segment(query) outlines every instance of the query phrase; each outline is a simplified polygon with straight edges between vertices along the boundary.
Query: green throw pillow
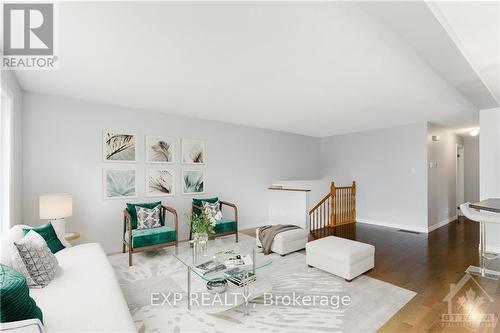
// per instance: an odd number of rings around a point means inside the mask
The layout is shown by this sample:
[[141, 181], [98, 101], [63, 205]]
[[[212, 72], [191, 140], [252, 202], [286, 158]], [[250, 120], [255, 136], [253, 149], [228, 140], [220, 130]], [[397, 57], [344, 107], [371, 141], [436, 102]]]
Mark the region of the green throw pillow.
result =
[[61, 250], [65, 248], [65, 247], [58, 238], [56, 233], [50, 221], [49, 223], [43, 225], [39, 227], [31, 228], [23, 228], [25, 236], [30, 230], [32, 230], [40, 234], [47, 244], [52, 253], [56, 253]]
[[[214, 203], [218, 201], [218, 197], [215, 197], [213, 198], [200, 199], [194, 198], [192, 200], [192, 204], [199, 207], [203, 207], [203, 202], [206, 201], [204, 202]], [[193, 212], [198, 215], [199, 214], [201, 213], [200, 209], [196, 208], [193, 208]]]
[[[161, 205], [161, 200], [160, 202], [140, 203], [127, 203], [127, 210], [131, 217], [132, 229], [137, 229], [137, 212], [135, 208], [135, 206], [144, 207], [142, 208], [152, 209], [156, 207], [157, 205]], [[161, 213], [160, 216], [160, 222], [163, 226], [163, 217]]]
[[3, 323], [38, 318], [43, 324], [43, 316], [42, 312], [34, 300], [30, 297], [26, 279], [22, 274], [11, 268], [0, 263], [0, 322]]

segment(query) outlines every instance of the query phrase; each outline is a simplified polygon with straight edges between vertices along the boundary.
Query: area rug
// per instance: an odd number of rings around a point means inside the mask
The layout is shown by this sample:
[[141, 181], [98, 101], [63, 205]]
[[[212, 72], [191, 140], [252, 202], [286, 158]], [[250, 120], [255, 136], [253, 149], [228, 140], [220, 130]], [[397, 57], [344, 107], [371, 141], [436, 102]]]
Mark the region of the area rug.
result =
[[[290, 304], [280, 301], [271, 304], [262, 297], [254, 298], [248, 306], [250, 314], [244, 316], [243, 305], [219, 313], [211, 314], [196, 310], [188, 311], [186, 303], [151, 305], [151, 295], [161, 293], [165, 295], [175, 292], [187, 292], [187, 276], [186, 269], [172, 254], [172, 248], [152, 252], [133, 254], [134, 265], [129, 268], [127, 254], [111, 255], [109, 259], [115, 271], [134, 321], [139, 332], [315, 332], [374, 332], [379, 328], [410, 300], [414, 297], [417, 293], [365, 276], [361, 276], [349, 283], [340, 278], [306, 265], [304, 253], [293, 253], [283, 257], [275, 254], [270, 255], [273, 261], [270, 266], [258, 271], [258, 278], [270, 281], [272, 285], [271, 295], [301, 295], [338, 298], [349, 296], [349, 303], [334, 307], [329, 304]], [[254, 248], [255, 238], [240, 234], [240, 241], [237, 246], [243, 249]], [[234, 236], [218, 240], [219, 244], [234, 246]], [[198, 277], [192, 277], [198, 283], [204, 282]], [[188, 247], [188, 243], [182, 243], [178, 246]]]

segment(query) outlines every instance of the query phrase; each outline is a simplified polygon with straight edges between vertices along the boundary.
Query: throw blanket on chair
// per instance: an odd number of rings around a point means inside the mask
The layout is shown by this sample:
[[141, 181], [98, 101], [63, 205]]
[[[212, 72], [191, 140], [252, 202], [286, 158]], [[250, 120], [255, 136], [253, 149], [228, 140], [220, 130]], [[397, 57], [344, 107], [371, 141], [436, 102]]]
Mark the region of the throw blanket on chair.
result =
[[258, 229], [258, 236], [262, 246], [263, 252], [267, 256], [271, 251], [272, 244], [274, 239], [277, 234], [290, 230], [297, 229], [301, 229], [298, 226], [289, 224], [280, 224], [276, 225], [269, 225], [263, 226]]

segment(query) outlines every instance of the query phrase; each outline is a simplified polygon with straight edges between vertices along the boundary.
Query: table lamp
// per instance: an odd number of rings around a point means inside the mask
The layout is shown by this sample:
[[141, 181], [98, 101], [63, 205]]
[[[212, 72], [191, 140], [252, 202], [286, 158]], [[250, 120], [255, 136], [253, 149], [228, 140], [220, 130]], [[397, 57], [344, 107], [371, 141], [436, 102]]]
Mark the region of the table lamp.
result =
[[54, 193], [52, 194], [44, 194], [39, 197], [39, 211], [40, 219], [51, 220], [61, 220], [67, 217], [72, 216], [72, 195], [68, 193]]

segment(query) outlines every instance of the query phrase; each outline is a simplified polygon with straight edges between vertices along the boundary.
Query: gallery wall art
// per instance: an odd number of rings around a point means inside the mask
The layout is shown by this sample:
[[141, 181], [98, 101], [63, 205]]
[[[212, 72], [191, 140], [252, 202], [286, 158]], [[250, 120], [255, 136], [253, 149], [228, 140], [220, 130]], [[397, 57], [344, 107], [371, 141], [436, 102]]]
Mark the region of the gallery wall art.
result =
[[104, 198], [107, 199], [133, 198], [138, 196], [137, 191], [137, 186], [136, 169], [104, 169], [103, 174], [104, 194]]
[[182, 194], [199, 194], [204, 193], [205, 188], [204, 179], [204, 172], [201, 170], [183, 170], [182, 175]]
[[128, 133], [119, 132], [111, 131], [104, 131], [103, 138], [103, 155], [104, 161], [109, 162], [135, 162], [137, 157], [136, 135]]
[[204, 164], [206, 157], [205, 149], [205, 145], [204, 141], [200, 140], [187, 139], [183, 139], [181, 143], [181, 155], [182, 155], [181, 159], [183, 164]]
[[[194, 165], [205, 165], [206, 159], [205, 141], [197, 139], [183, 139], [178, 141], [173, 137], [157, 135], [145, 135], [140, 138], [136, 135], [125, 130], [103, 130], [103, 162], [112, 162], [114, 167], [103, 167], [103, 199], [135, 198], [141, 196], [152, 197], [175, 196], [176, 177], [180, 178], [181, 194], [205, 194], [205, 177], [204, 170], [200, 169]], [[127, 167], [127, 163], [139, 162], [139, 156], [144, 164], [144, 175], [139, 169]], [[176, 171], [177, 167], [173, 165], [179, 160], [176, 154], [180, 151], [180, 163], [192, 165], [192, 169], [184, 169]], [[145, 181], [145, 193], [139, 194], [138, 179], [138, 171]], [[144, 153], [140, 152], [138, 143], [145, 148]], [[180, 147], [176, 147], [176, 142], [180, 141]], [[123, 165], [115, 167], [120, 161]]]
[[165, 196], [172, 196], [175, 194], [174, 185], [174, 171], [170, 169], [157, 169], [159, 170], [152, 169], [148, 169], [146, 173], [146, 196], [152, 197]]
[[148, 136], [146, 138], [146, 162], [151, 163], [173, 163], [175, 154], [174, 143], [174, 139], [170, 137]]

